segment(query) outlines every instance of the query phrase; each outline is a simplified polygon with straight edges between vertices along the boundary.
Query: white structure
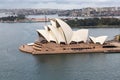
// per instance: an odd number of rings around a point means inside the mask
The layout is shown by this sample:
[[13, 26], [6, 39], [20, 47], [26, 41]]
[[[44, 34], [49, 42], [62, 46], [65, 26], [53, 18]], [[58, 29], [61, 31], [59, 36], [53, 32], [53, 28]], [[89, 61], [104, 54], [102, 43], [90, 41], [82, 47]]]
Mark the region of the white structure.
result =
[[[61, 43], [70, 44], [72, 42], [77, 42], [75, 43], [81, 42], [85, 42], [86, 44], [88, 37], [88, 29], [81, 29], [76, 31], [72, 31], [72, 30], [69, 25], [60, 19], [56, 19], [58, 18], [55, 19], [50, 21], [51, 23], [51, 25], [49, 25], [45, 26], [45, 30], [37, 30], [37, 31], [40, 36], [41, 37], [43, 37], [40, 39], [44, 39], [48, 42], [54, 41], [54, 42], [59, 44]], [[90, 36], [90, 39], [95, 43], [100, 42], [98, 43], [103, 44], [107, 37], [108, 36], [102, 36], [95, 38]]]
[[[66, 43], [69, 44], [73, 34], [73, 32], [69, 25], [60, 19], [56, 19], [56, 20], [60, 26], [61, 29], [65, 39]], [[58, 27], [59, 27], [59, 26], [58, 25]]]
[[56, 38], [56, 42], [60, 44], [61, 42], [65, 43], [66, 42], [64, 37], [58, 29], [51, 25], [48, 25], [49, 28], [52, 32]]
[[94, 43], [98, 43], [103, 44], [107, 38], [107, 36], [103, 36], [95, 37], [89, 36], [92, 42]]
[[87, 41], [88, 35], [88, 29], [81, 29], [76, 31], [75, 32], [74, 30], [73, 35], [71, 39], [71, 43], [72, 41], [75, 42], [83, 42], [81, 41], [86, 42]]

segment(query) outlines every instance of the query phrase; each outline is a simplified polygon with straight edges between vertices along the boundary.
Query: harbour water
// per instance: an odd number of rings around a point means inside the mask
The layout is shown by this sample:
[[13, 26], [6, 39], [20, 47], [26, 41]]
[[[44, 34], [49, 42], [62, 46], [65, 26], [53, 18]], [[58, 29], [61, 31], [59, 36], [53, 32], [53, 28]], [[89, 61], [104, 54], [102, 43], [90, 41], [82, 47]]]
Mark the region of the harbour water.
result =
[[[38, 37], [36, 31], [34, 30], [38, 29], [42, 29], [45, 24], [46, 23], [0, 23], [0, 80], [119, 80], [120, 78], [120, 54], [118, 53], [106, 54], [100, 53], [102, 54], [91, 54], [93, 53], [87, 54], [69, 54], [49, 55], [33, 55], [25, 53], [20, 52], [18, 49], [19, 46], [26, 43], [34, 42], [37, 38]], [[106, 35], [109, 36], [108, 39], [112, 39], [116, 34], [120, 34], [120, 28], [96, 28], [94, 29], [90, 28], [89, 31], [89, 35], [94, 36]], [[73, 29], [76, 30], [77, 28]]]

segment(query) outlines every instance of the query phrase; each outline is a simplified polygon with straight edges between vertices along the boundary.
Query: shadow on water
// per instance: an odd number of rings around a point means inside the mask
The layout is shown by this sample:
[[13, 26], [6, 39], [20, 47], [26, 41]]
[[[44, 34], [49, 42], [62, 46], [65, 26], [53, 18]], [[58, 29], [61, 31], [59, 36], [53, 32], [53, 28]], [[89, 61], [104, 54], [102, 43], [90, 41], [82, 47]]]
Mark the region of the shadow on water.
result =
[[33, 55], [35, 59], [38, 64], [41, 63], [50, 64], [54, 63], [55, 64], [62, 64], [70, 62], [74, 62], [73, 65], [77, 60], [79, 64], [81, 62], [82, 63], [84, 61], [88, 61], [93, 59], [93, 60], [97, 59], [104, 60], [106, 56], [106, 54], [102, 53], [97, 54], [99, 53], [89, 53], [91, 54], [87, 53], [89, 54], [61, 54], [47, 55]]
[[33, 55], [35, 59], [38, 63], [45, 63], [58, 62], [62, 62], [66, 60], [69, 55], [63, 54], [58, 54], [54, 55]]

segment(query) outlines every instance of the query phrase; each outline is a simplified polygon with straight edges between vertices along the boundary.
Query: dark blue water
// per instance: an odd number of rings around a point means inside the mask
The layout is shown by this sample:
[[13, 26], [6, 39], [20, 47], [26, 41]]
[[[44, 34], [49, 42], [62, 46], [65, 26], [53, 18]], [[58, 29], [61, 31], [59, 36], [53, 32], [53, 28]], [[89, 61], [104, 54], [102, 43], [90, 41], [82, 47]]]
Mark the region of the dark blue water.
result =
[[[120, 55], [119, 53], [107, 54], [102, 54], [104, 53], [98, 54], [74, 54], [46, 55], [34, 55], [20, 52], [18, 49], [19, 46], [26, 43], [34, 42], [37, 38], [37, 33], [34, 31], [37, 29], [42, 29], [44, 24], [45, 23], [15, 23], [11, 24], [5, 23], [0, 23], [0, 80], [120, 80]], [[102, 28], [100, 29], [90, 29], [90, 33], [88, 34], [95, 36], [104, 35], [104, 34], [109, 36], [109, 40], [111, 38], [113, 38], [113, 36], [120, 33], [120, 28], [115, 29], [115, 28], [104, 29]]]

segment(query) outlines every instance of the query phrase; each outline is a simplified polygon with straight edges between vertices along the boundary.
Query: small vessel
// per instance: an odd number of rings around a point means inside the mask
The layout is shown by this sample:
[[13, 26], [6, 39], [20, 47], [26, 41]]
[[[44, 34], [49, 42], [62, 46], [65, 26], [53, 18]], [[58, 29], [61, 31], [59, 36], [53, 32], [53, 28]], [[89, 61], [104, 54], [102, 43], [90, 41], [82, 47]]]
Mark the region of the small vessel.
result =
[[26, 44], [19, 47], [19, 49], [20, 51], [29, 53], [34, 54], [63, 54], [67, 53], [68, 54], [73, 53], [71, 54], [80, 53], [107, 53], [116, 52], [120, 52], [120, 42], [116, 41], [106, 41], [107, 37], [108, 36], [99, 36], [97, 37], [89, 36], [89, 30], [87, 29], [82, 29], [75, 31], [73, 31], [69, 25], [67, 23], [60, 19], [56, 18], [51, 20], [50, 19], [51, 24], [46, 26], [44, 30], [37, 30], [38, 36], [38, 40], [33, 43]]

